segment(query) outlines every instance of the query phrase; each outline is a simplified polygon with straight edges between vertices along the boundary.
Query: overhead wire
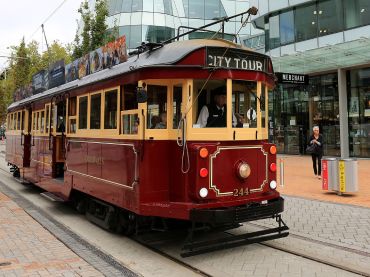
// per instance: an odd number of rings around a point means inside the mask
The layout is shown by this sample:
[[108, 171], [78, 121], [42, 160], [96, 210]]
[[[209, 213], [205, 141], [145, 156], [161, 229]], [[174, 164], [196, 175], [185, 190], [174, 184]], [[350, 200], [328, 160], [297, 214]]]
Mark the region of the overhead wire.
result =
[[63, 0], [63, 1], [55, 10], [50, 13], [51, 14], [47, 16], [47, 17], [37, 28], [28, 39], [31, 40], [34, 36], [40, 29], [42, 25], [44, 25], [58, 10], [69, 0]]

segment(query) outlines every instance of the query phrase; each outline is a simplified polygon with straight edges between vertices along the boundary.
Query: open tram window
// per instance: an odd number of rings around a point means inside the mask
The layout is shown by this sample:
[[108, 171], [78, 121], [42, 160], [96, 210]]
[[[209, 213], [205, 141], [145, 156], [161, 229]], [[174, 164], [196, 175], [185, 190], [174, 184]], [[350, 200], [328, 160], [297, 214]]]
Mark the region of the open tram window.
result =
[[90, 129], [100, 129], [101, 127], [101, 93], [99, 93], [91, 95], [90, 102], [91, 100], [90, 113]]
[[147, 120], [147, 128], [152, 129], [167, 129], [167, 87], [165, 86], [152, 85], [148, 85], [147, 90], [148, 96], [147, 107], [148, 105]]
[[88, 101], [88, 97], [86, 96], [84, 96], [79, 98], [79, 106], [78, 123], [78, 128], [81, 129], [87, 129], [87, 117]]
[[128, 113], [130, 114], [122, 114], [122, 134], [131, 135], [138, 134], [139, 121], [138, 114], [132, 114]]
[[105, 97], [104, 116], [104, 129], [117, 129], [117, 100], [118, 94], [117, 90], [113, 90], [105, 92]]
[[179, 85], [175, 85], [173, 88], [173, 129], [177, 129], [182, 115], [181, 114], [182, 95], [182, 86], [180, 83]]
[[232, 96], [232, 103], [233, 113], [243, 128], [257, 128], [257, 103], [259, 103], [257, 92], [257, 83], [252, 81], [233, 81], [232, 89], [233, 87]]
[[206, 127], [215, 128], [222, 128], [226, 127], [227, 123], [227, 110], [226, 106], [227, 102], [227, 97], [226, 92], [227, 90], [226, 81], [222, 80], [194, 80], [194, 90], [193, 99], [197, 100], [193, 106], [193, 116], [194, 120], [193, 124], [193, 128], [202, 128]]

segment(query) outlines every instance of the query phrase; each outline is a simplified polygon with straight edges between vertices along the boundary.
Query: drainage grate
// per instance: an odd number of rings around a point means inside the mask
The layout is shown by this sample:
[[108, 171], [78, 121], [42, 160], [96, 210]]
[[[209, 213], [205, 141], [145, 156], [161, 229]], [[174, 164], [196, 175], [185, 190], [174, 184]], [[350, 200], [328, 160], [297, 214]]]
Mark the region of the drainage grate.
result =
[[0, 262], [0, 267], [3, 266], [7, 266], [12, 264], [9, 262], [3, 262], [1, 264]]

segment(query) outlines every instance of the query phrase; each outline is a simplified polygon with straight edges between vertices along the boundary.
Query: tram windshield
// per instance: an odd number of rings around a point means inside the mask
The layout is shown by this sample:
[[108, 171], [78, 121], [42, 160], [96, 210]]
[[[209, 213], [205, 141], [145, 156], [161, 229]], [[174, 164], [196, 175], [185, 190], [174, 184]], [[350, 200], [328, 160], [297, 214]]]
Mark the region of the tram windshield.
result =
[[[211, 80], [207, 82], [204, 80], [194, 80], [194, 92], [193, 99], [195, 99], [194, 110], [195, 119], [193, 123], [193, 128], [226, 128], [227, 124], [227, 97], [226, 93], [227, 89], [226, 81], [222, 80]], [[257, 123], [260, 116], [264, 120], [265, 102], [265, 86], [262, 84], [262, 89], [263, 93], [259, 94], [257, 90], [257, 82], [251, 81], [234, 80], [232, 83], [231, 106], [232, 112], [232, 128], [257, 128]], [[261, 127], [265, 127], [264, 121]]]

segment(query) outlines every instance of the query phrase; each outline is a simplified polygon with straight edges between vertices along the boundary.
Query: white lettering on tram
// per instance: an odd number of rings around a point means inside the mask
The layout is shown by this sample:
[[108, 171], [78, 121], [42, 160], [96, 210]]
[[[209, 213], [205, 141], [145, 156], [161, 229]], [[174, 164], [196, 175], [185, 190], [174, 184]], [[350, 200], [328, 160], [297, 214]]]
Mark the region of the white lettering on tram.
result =
[[247, 70], [258, 71], [263, 71], [263, 64], [261, 61], [250, 59], [244, 58], [226, 57], [214, 55], [208, 55], [208, 66], [219, 67], [231, 68]]

